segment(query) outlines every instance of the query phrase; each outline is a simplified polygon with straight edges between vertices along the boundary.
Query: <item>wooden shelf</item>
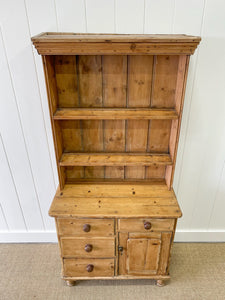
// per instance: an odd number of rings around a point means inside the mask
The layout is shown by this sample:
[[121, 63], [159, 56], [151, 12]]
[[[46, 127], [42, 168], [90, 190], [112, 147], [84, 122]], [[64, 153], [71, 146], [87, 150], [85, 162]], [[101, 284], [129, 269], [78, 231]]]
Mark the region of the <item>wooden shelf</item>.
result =
[[169, 109], [158, 109], [128, 108], [99, 108], [98, 109], [94, 108], [64, 108], [62, 109], [58, 109], [55, 114], [54, 117], [55, 120], [66, 120], [87, 119], [98, 120], [105, 119], [109, 120], [116, 119], [138, 119], [142, 120], [155, 119], [177, 119], [178, 115], [175, 110]]
[[89, 183], [87, 184], [74, 184], [72, 185], [66, 184], [63, 190], [58, 190], [55, 197], [49, 212], [50, 216], [73, 217], [102, 217], [106, 218], [117, 217], [139, 217], [168, 218], [179, 217], [182, 215], [173, 190], [169, 190], [165, 184], [154, 184], [150, 185], [140, 184], [123, 184], [113, 183], [105, 185], [103, 184]]
[[64, 153], [60, 161], [60, 166], [148, 166], [153, 164], [170, 165], [173, 163], [169, 154], [159, 154], [137, 153], [103, 153]]

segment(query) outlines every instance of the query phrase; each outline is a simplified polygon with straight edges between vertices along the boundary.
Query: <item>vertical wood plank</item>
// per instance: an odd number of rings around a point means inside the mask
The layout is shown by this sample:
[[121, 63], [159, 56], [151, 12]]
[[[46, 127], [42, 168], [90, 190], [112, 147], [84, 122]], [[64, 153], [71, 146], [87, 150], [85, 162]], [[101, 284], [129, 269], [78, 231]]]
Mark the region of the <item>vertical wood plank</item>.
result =
[[169, 120], [151, 120], [149, 131], [149, 136], [148, 151], [152, 153], [168, 153], [169, 151], [169, 143], [171, 127], [171, 121]]
[[54, 62], [56, 82], [58, 94], [58, 106], [63, 108], [63, 107], [67, 108], [72, 107], [78, 107], [79, 105], [78, 93], [77, 78], [76, 56], [71, 56], [69, 55], [65, 56], [61, 55], [57, 55]]
[[[126, 107], [126, 100], [127, 78], [127, 56], [102, 56], [103, 70], [103, 99], [104, 107]], [[125, 152], [125, 120], [104, 120], [104, 151], [109, 152]], [[105, 167], [105, 178], [124, 178], [124, 167]]]
[[158, 274], [161, 275], [166, 275], [168, 274], [168, 270], [167, 267], [168, 267], [170, 251], [172, 238], [172, 233], [170, 232], [162, 232], [161, 239], [161, 251], [159, 265]]
[[[103, 151], [103, 121], [96, 121], [92, 120], [90, 121], [82, 121], [82, 131], [83, 151], [86, 152], [99, 152]], [[90, 173], [91, 175], [92, 173], [91, 178], [103, 178], [104, 176], [104, 167], [85, 167], [85, 177], [90, 178]]]
[[91, 55], [89, 56], [78, 56], [79, 87], [80, 105], [82, 107], [102, 107], [102, 71], [101, 56], [95, 56]]
[[144, 21], [144, 0], [115, 0], [115, 21], [116, 33], [143, 33]]
[[128, 94], [128, 107], [150, 107], [151, 87], [152, 81], [153, 59], [152, 55], [148, 56], [142, 55], [140, 56], [136, 55], [134, 56], [129, 56], [129, 66], [128, 83], [129, 87]]
[[[149, 107], [150, 105], [151, 86], [152, 78], [153, 56], [145, 56], [141, 57], [135, 56], [129, 56], [128, 63], [128, 96], [127, 107]], [[149, 121], [145, 120], [126, 120], [126, 152], [146, 152], [147, 148], [148, 136]], [[134, 178], [145, 179], [145, 167], [125, 167], [125, 174], [126, 178]]]
[[154, 84], [152, 97], [151, 102], [151, 108], [173, 108], [175, 105], [175, 95], [177, 79], [178, 68], [179, 60], [179, 56], [159, 55], [161, 56], [156, 56], [156, 60], [154, 74]]
[[[86, 0], [86, 6], [87, 28], [87, 32], [94, 33], [113, 33], [114, 31], [114, 0], [107, 0], [109, 1], [101, 0], [96, 0], [94, 1], [90, 0]], [[100, 20], [97, 23], [96, 20]]]
[[60, 126], [62, 134], [63, 151], [66, 152], [82, 152], [83, 150], [82, 140], [81, 131], [81, 121], [79, 120], [74, 120], [72, 121], [62, 121], [60, 122]]
[[118, 267], [119, 275], [127, 275], [127, 247], [128, 233], [121, 233], [120, 231], [119, 236], [119, 245], [123, 247], [123, 251], [119, 251], [118, 256], [119, 262]]
[[[78, 65], [79, 87], [80, 107], [102, 107], [103, 102], [102, 91], [102, 67], [101, 56], [78, 56]], [[83, 150], [85, 152], [98, 152], [103, 151], [103, 121], [92, 121], [82, 121], [82, 128]], [[104, 167], [85, 167], [85, 177], [90, 178], [104, 178]]]

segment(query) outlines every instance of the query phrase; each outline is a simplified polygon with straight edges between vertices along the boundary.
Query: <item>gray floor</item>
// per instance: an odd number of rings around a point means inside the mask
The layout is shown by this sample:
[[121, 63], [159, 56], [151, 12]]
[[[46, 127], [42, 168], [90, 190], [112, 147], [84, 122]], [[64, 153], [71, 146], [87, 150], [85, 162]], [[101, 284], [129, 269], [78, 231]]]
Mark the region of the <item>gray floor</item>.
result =
[[0, 300], [23, 299], [82, 299], [80, 300], [92, 299], [96, 300], [101, 299], [130, 299], [140, 300], [143, 299], [176, 299], [180, 300], [189, 299], [199, 300], [200, 299], [209, 300], [225, 299], [225, 243], [212, 244], [202, 243], [176, 243], [173, 247], [170, 272], [172, 278], [165, 287], [160, 288], [156, 286], [154, 281], [150, 280], [133, 280], [85, 281], [81, 281], [74, 287], [67, 287], [60, 277], [61, 269], [57, 244], [0, 244]]

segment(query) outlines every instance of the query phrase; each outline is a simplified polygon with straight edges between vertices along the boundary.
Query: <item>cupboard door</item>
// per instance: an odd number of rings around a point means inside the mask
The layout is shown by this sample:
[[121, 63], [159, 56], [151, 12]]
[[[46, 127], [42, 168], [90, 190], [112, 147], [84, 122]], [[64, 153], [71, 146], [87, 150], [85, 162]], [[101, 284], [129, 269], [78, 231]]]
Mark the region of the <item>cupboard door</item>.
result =
[[158, 270], [160, 257], [161, 247], [161, 240], [159, 239], [147, 239], [142, 238], [138, 239], [128, 239], [127, 242], [127, 268], [128, 274], [139, 275], [146, 275], [157, 274]]

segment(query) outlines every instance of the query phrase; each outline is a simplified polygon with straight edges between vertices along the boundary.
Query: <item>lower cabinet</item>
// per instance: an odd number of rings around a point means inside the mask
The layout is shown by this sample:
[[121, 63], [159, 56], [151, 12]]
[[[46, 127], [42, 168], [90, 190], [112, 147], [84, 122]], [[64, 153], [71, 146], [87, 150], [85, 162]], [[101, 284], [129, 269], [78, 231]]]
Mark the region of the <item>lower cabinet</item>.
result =
[[127, 277], [146, 277], [158, 279], [162, 277], [168, 277], [168, 271], [170, 253], [175, 227], [175, 219], [143, 219], [139, 218], [135, 219], [77, 219], [70, 218], [66, 219], [56, 219], [63, 267], [63, 278], [68, 279], [97, 278], [126, 276]]

